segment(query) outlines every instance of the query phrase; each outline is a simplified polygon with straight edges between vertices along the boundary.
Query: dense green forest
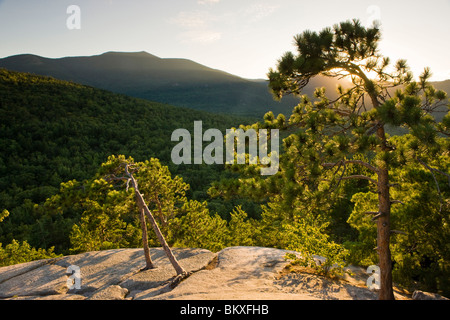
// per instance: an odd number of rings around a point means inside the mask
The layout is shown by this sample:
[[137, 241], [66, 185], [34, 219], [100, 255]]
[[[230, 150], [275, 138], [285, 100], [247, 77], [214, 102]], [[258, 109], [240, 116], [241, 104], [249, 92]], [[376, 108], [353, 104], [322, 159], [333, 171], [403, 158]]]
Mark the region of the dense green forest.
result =
[[[409, 289], [419, 288], [450, 295], [450, 246], [450, 114], [447, 94], [429, 84], [430, 72], [427, 68], [415, 81], [404, 59], [393, 65], [376, 50], [381, 31], [375, 26], [367, 29], [354, 19], [323, 30], [319, 33], [307, 31], [295, 37], [296, 53], [287, 52], [278, 62], [277, 68], [269, 71], [270, 87], [276, 99], [292, 94], [299, 95], [300, 103], [293, 107], [290, 117], [268, 113], [257, 121], [198, 112], [145, 101], [51, 78], [0, 70], [1, 120], [1, 184], [0, 257], [3, 265], [62, 254], [126, 247], [140, 247], [142, 242], [138, 208], [133, 193], [126, 184], [110, 179], [126, 164], [134, 165], [140, 190], [170, 246], [199, 247], [215, 251], [230, 246], [251, 245], [295, 250], [303, 254], [297, 263], [316, 268], [319, 273], [340, 273], [344, 265], [350, 263], [362, 266], [381, 264], [383, 281], [380, 298], [393, 298], [391, 280]], [[260, 165], [198, 166], [175, 166], [170, 162], [171, 134], [176, 127], [192, 130], [194, 120], [202, 120], [205, 128], [217, 128], [222, 130], [240, 125], [244, 129], [276, 129], [283, 130], [279, 172], [272, 176], [260, 176]], [[313, 96], [301, 95], [303, 87], [315, 76], [342, 77], [344, 73], [351, 74], [351, 85], [346, 88], [339, 86], [332, 99], [324, 88], [317, 88]], [[159, 245], [154, 233], [149, 233], [151, 247]], [[317, 266], [313, 255], [323, 256], [327, 259]], [[370, 80], [365, 72], [376, 75]]]
[[[82, 181], [94, 175], [101, 163], [113, 154], [125, 154], [141, 161], [155, 157], [170, 167], [171, 173], [181, 175], [190, 186], [187, 195], [193, 199], [202, 201], [209, 198], [207, 191], [211, 182], [229, 174], [220, 166], [193, 165], [189, 166], [174, 166], [170, 160], [171, 149], [176, 143], [170, 141], [173, 130], [180, 128], [192, 129], [195, 120], [202, 120], [204, 129], [210, 128], [227, 129], [250, 120], [238, 117], [213, 114], [151, 102], [47, 77], [8, 71], [3, 68], [0, 72], [0, 207], [9, 211], [10, 215], [0, 226], [0, 243], [7, 244], [13, 240], [28, 241], [33, 247], [44, 248], [55, 246], [58, 253], [65, 253], [69, 251], [67, 230], [75, 220], [48, 221], [46, 215], [36, 214], [33, 207], [58, 192], [61, 183], [74, 179]], [[53, 231], [64, 233], [65, 241], [47, 239], [44, 243], [36, 238], [36, 232], [44, 222], [50, 235]], [[217, 199], [209, 204], [213, 211], [226, 217], [232, 209], [232, 204]]]

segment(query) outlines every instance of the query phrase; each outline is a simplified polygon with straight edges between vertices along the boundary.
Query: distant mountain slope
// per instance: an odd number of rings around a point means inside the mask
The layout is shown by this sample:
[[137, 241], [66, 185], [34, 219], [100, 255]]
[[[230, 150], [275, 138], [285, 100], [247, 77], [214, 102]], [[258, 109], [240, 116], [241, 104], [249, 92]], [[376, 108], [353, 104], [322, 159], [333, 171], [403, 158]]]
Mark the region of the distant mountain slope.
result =
[[[163, 59], [145, 52], [126, 53], [122, 52], [108, 52], [100, 55], [81, 57], [70, 57], [51, 59], [29, 54], [18, 55], [0, 59], [0, 66], [10, 70], [50, 76], [63, 80], [71, 81], [131, 96], [168, 104], [219, 113], [248, 116], [259, 118], [269, 111], [273, 111], [275, 115], [282, 113], [289, 117], [294, 106], [298, 104], [299, 99], [292, 96], [284, 97], [280, 102], [274, 101], [268, 87], [268, 82], [263, 80], [247, 80], [219, 70], [213, 69], [186, 59]], [[321, 77], [314, 77], [301, 93], [311, 96], [316, 87], [325, 87], [330, 98], [335, 97], [336, 79]], [[450, 80], [432, 83], [438, 88], [450, 93]]]
[[212, 83], [235, 82], [245, 82], [245, 80], [218, 70], [214, 70], [189, 60], [183, 59], [162, 59], [145, 52], [129, 53], [109, 52], [97, 56], [81, 57], [69, 57], [57, 59], [51, 59], [29, 54], [19, 55], [1, 59], [1, 66], [10, 69], [23, 69], [18, 71], [29, 71], [40, 74], [47, 73], [59, 78], [68, 78], [76, 82], [87, 81], [96, 86], [101, 86], [111, 89], [134, 87], [152, 89], [167, 85], [174, 86], [185, 84], [191, 84], [201, 81]]
[[[145, 52], [129, 53], [109, 52], [97, 56], [83, 57], [69, 57], [57, 59], [51, 59], [29, 54], [13, 56], [0, 60], [0, 66], [11, 70], [55, 77], [59, 79], [71, 81], [144, 99], [218, 113], [236, 114], [256, 117], [260, 117], [270, 110], [276, 114], [281, 113], [289, 115], [298, 100], [293, 97], [287, 97], [280, 102], [274, 101], [268, 87], [268, 83], [262, 80], [258, 81], [244, 79], [219, 70], [212, 69], [192, 61], [184, 59], [162, 59]], [[316, 79], [305, 89], [305, 93], [311, 94], [316, 86], [324, 86], [333, 92], [336, 82], [332, 79]]]
[[450, 97], [450, 80], [444, 80], [446, 81], [432, 82], [431, 83], [437, 90], [441, 90], [445, 91]]

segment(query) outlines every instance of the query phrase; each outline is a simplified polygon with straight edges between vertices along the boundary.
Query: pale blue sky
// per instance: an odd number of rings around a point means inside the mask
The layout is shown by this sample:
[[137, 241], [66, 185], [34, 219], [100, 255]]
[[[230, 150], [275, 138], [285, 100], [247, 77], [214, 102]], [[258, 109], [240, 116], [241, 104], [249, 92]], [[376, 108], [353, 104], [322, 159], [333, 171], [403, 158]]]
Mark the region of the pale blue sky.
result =
[[[146, 51], [163, 58], [185, 58], [247, 78], [264, 78], [268, 70], [285, 51], [293, 49], [293, 36], [307, 29], [317, 30], [348, 19], [359, 18], [365, 25], [373, 18], [378, 18], [382, 21], [383, 37], [380, 47], [382, 53], [394, 59], [406, 58], [416, 76], [427, 66], [431, 67], [435, 80], [450, 79], [450, 0], [409, 1], [399, 0], [324, 0], [320, 1], [282, 0], [131, 0], [0, 0], [0, 57], [24, 53], [29, 53], [50, 57], [93, 55], [109, 51]], [[81, 10], [81, 30], [69, 30], [65, 23], [69, 16], [66, 12], [68, 5], [78, 5]]]

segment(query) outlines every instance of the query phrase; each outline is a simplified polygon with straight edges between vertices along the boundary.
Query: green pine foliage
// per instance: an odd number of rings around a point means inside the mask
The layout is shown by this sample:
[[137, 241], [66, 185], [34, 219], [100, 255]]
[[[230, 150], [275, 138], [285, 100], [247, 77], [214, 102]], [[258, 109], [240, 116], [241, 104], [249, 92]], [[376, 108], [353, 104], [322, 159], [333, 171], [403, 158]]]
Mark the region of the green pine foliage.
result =
[[[139, 185], [139, 191], [144, 195], [144, 199], [155, 218], [162, 233], [170, 246], [181, 247], [197, 247], [217, 251], [231, 245], [252, 245], [252, 220], [247, 218], [247, 214], [239, 207], [232, 211], [230, 221], [223, 219], [216, 213], [210, 212], [206, 203], [187, 199], [186, 192], [190, 187], [179, 176], [172, 176], [167, 166], [161, 165], [160, 161], [154, 158], [141, 162], [136, 162], [131, 158], [120, 155], [109, 157], [107, 162], [103, 163], [92, 178], [79, 182], [75, 180], [61, 184], [60, 192], [50, 198], [34, 210], [45, 212], [49, 215], [62, 217], [77, 216], [81, 217], [66, 232], [67, 240], [70, 244], [70, 252], [74, 253], [141, 246], [142, 232], [140, 228], [139, 213], [132, 188], [128, 190], [123, 183], [110, 178], [111, 174], [116, 174], [121, 163], [129, 163], [139, 168], [135, 175]], [[159, 246], [157, 238], [148, 223], [149, 246]]]
[[10, 265], [23, 263], [36, 260], [47, 259], [54, 258], [60, 256], [53, 252], [55, 248], [51, 248], [47, 250], [41, 248], [37, 249], [32, 247], [25, 241], [20, 243], [14, 239], [10, 244], [7, 244], [4, 248], [0, 242], [0, 267]]
[[[392, 195], [394, 199], [401, 199], [401, 203], [394, 204], [392, 211], [392, 229], [400, 231], [391, 237], [391, 248], [394, 262], [393, 275], [396, 280], [408, 287], [449, 294], [449, 285], [448, 276], [450, 269], [450, 249], [448, 245], [450, 240], [450, 186], [449, 177], [435, 172], [429, 168], [440, 168], [445, 172], [449, 172], [450, 166], [448, 139], [438, 138], [437, 143], [442, 146], [443, 153], [433, 158], [428, 158], [423, 149], [414, 151], [410, 149], [415, 139], [411, 134], [392, 138], [399, 147], [397, 161], [405, 164], [394, 168], [391, 172], [393, 186]], [[356, 240], [345, 243], [351, 253], [348, 259], [352, 263], [365, 266], [376, 264], [377, 260], [376, 253], [373, 249], [376, 245], [376, 226], [365, 212], [370, 211], [377, 204], [377, 195], [372, 193], [357, 193], [351, 198], [355, 205], [347, 222], [359, 232]], [[419, 154], [422, 160], [427, 161], [429, 167], [407, 163], [405, 157], [412, 157], [415, 153]]]
[[[435, 89], [428, 81], [431, 71], [426, 69], [416, 82], [403, 59], [391, 66], [390, 60], [379, 53], [377, 47], [381, 34], [377, 26], [365, 29], [357, 19], [341, 23], [318, 32], [306, 31], [295, 37], [296, 53], [288, 52], [280, 58], [276, 69], [269, 72], [270, 86], [276, 99], [291, 94], [300, 95], [300, 103], [294, 107], [289, 120], [268, 112], [262, 121], [245, 128], [277, 128], [288, 132], [284, 139], [279, 172], [271, 177], [260, 178], [257, 167], [232, 165], [231, 169], [241, 173], [239, 181], [225, 180], [214, 184], [209, 193], [213, 196], [245, 196], [265, 203], [256, 238], [258, 244], [289, 249], [300, 249], [307, 264], [309, 256], [323, 255], [329, 263], [350, 262], [365, 266], [380, 263], [382, 252], [384, 268], [392, 263], [394, 280], [406, 286], [417, 285], [448, 294], [448, 267], [450, 259], [448, 248], [449, 159], [448, 118], [450, 105], [446, 93]], [[339, 78], [347, 77], [350, 81], [337, 87], [338, 99], [331, 100], [324, 88], [317, 88], [313, 97], [301, 95], [302, 89], [317, 75]], [[390, 240], [383, 238], [383, 250], [376, 251], [378, 229], [388, 227], [393, 231]], [[387, 135], [387, 129], [391, 132], [408, 132], [402, 137]], [[386, 281], [384, 298], [391, 298]], [[443, 117], [434, 117], [436, 111], [448, 114]], [[391, 219], [377, 224], [377, 220], [387, 216]]]
[[227, 222], [221, 218], [217, 214], [211, 215], [205, 202], [202, 203], [192, 200], [185, 203], [181, 209], [177, 217], [171, 221], [170, 226], [171, 234], [170, 232], [169, 240], [174, 246], [185, 247], [198, 247], [207, 249], [216, 252], [226, 247], [227, 241]]
[[[319, 75], [351, 79], [350, 88], [338, 87], [339, 98], [334, 100], [328, 98], [324, 88], [317, 88], [313, 99], [304, 95], [299, 105], [295, 108], [286, 128], [296, 128], [295, 136], [286, 145], [287, 161], [293, 163], [291, 176], [299, 183], [303, 183], [313, 198], [326, 190], [325, 195], [338, 190], [343, 180], [360, 179], [368, 181], [370, 189], [354, 194], [352, 201], [356, 204], [348, 221], [350, 225], [358, 231], [360, 240], [352, 249], [355, 257], [359, 249], [358, 263], [380, 263], [383, 281], [379, 297], [386, 299], [393, 299], [390, 277], [392, 273], [396, 281], [410, 285], [406, 279], [421, 278], [422, 284], [435, 290], [448, 292], [448, 281], [441, 278], [448, 270], [448, 247], [440, 242], [448, 237], [446, 206], [449, 197], [443, 191], [449, 187], [448, 148], [448, 138], [439, 138], [449, 136], [445, 122], [439, 124], [433, 114], [438, 111], [449, 114], [450, 106], [446, 93], [433, 87], [428, 81], [431, 75], [428, 67], [415, 81], [404, 59], [393, 65], [377, 50], [381, 34], [377, 25], [365, 29], [357, 19], [340, 23], [319, 32], [306, 31], [294, 38], [298, 54], [287, 53], [280, 59], [276, 70], [269, 71], [270, 85], [275, 97], [280, 98], [288, 94], [299, 94], [312, 77]], [[410, 133], [402, 138], [388, 136], [386, 131], [388, 127]], [[351, 164], [367, 169], [364, 174], [353, 174], [347, 169]], [[414, 183], [405, 177], [406, 172], [419, 174]], [[407, 241], [401, 236], [405, 234], [404, 228], [409, 229], [406, 234], [415, 234], [414, 245], [411, 235]], [[431, 184], [425, 182], [423, 172], [428, 170]], [[426, 240], [426, 236], [440, 238], [435, 240]], [[428, 249], [435, 245], [436, 249], [433, 254]], [[432, 236], [424, 228], [436, 233]], [[391, 263], [397, 264], [391, 272]], [[368, 160], [362, 161], [360, 155]], [[411, 210], [409, 216], [404, 212]], [[437, 207], [441, 215], [436, 214]]]

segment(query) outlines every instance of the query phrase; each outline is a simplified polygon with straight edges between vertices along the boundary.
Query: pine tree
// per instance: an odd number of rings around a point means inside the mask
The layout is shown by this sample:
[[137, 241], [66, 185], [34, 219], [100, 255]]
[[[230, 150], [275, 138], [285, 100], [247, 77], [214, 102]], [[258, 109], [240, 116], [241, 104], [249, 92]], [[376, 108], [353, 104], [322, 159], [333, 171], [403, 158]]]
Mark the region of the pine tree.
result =
[[[161, 167], [158, 160], [154, 159], [143, 164], [135, 163], [132, 158], [126, 160], [124, 156], [115, 157], [111, 156], [103, 167], [108, 173], [105, 177], [106, 181], [126, 181], [126, 191], [131, 187], [134, 191], [136, 205], [139, 210], [139, 215], [142, 232], [143, 245], [146, 262], [146, 269], [154, 268], [150, 255], [147, 238], [147, 229], [145, 219], [147, 217], [157, 237], [169, 260], [177, 273], [177, 277], [175, 281], [179, 281], [188, 275], [188, 274], [179, 263], [174, 255], [165, 238], [160, 228], [145, 199], [139, 188], [138, 183], [134, 175], [135, 172], [142, 171], [147, 176], [155, 176], [155, 181], [151, 184], [150, 195], [151, 201], [156, 202], [159, 206], [160, 213], [162, 213], [162, 209], [159, 198], [163, 198], [168, 195], [161, 191], [161, 186], [166, 193], [170, 187], [169, 181], [173, 181], [166, 167]], [[170, 198], [174, 197], [177, 192], [181, 193], [185, 190], [181, 187], [179, 190], [175, 189]], [[161, 217], [162, 221], [166, 221], [162, 215]], [[180, 180], [180, 185], [184, 184]], [[171, 201], [172, 206], [175, 201]], [[160, 183], [165, 181], [166, 179], [166, 183]]]
[[[398, 199], [392, 199], [390, 169], [401, 164], [398, 160], [398, 147], [386, 132], [387, 128], [406, 128], [411, 134], [412, 143], [406, 160], [427, 168], [434, 174], [450, 175], [440, 168], [431, 167], [419, 156], [424, 152], [431, 158], [442, 151], [436, 140], [439, 134], [448, 137], [449, 114], [445, 115], [443, 123], [437, 123], [430, 113], [438, 111], [449, 112], [446, 92], [436, 90], [427, 82], [431, 75], [429, 68], [415, 82], [405, 60], [400, 60], [391, 68], [390, 60], [380, 54], [377, 47], [381, 36], [379, 27], [375, 25], [369, 28], [364, 28], [357, 19], [340, 23], [319, 32], [306, 31], [294, 37], [298, 53], [286, 52], [279, 61], [276, 70], [271, 69], [269, 73], [270, 87], [275, 97], [279, 99], [288, 94], [300, 95], [302, 90], [314, 76], [323, 76], [352, 80], [348, 88], [338, 86], [338, 97], [332, 100], [327, 97], [324, 88], [316, 89], [314, 101], [302, 95], [300, 104], [295, 107], [288, 123], [281, 126], [288, 130], [296, 128], [297, 132], [285, 140], [286, 155], [289, 160], [293, 180], [305, 183], [313, 190], [320, 189], [321, 183], [326, 180], [330, 192], [335, 191], [342, 181], [350, 179], [362, 179], [370, 182], [373, 191], [377, 196], [377, 207], [366, 213], [373, 214], [372, 220], [377, 222], [377, 249], [381, 273], [379, 299], [394, 299], [392, 284], [392, 266], [390, 246], [391, 228], [391, 206], [402, 202]], [[367, 174], [348, 174], [356, 166], [362, 167]], [[266, 119], [266, 126], [274, 125], [275, 119]], [[369, 161], [363, 161], [357, 155], [366, 155]]]

